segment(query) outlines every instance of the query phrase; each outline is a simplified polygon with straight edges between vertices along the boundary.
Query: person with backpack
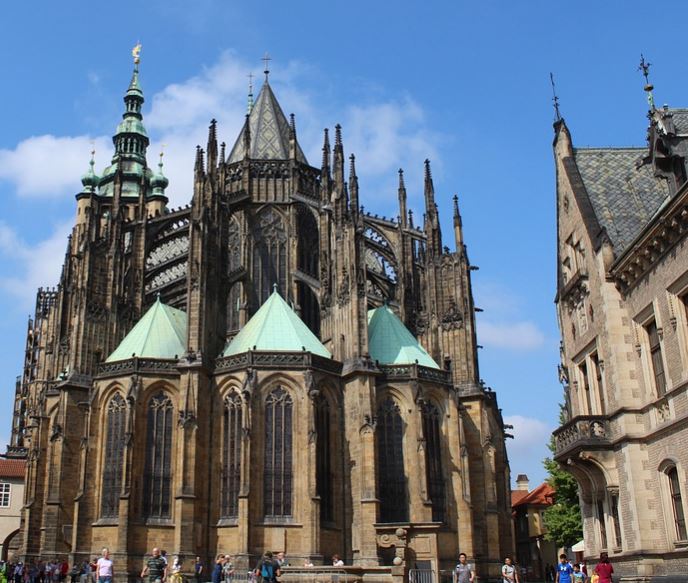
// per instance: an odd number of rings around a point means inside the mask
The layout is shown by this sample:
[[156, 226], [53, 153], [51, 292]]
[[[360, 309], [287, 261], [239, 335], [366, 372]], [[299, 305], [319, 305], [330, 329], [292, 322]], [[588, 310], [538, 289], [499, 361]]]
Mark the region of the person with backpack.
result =
[[224, 554], [221, 553], [216, 556], [215, 564], [211, 573], [211, 583], [221, 583], [223, 578]]
[[281, 574], [279, 566], [273, 558], [273, 555], [271, 551], [265, 551], [255, 570], [255, 574], [260, 576], [263, 583], [275, 583]]

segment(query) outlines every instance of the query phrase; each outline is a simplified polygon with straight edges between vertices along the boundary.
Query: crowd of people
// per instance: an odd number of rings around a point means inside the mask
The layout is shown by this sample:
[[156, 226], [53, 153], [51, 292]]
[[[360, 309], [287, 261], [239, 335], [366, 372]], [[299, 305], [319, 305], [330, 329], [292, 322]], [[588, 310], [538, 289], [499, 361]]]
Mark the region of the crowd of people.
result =
[[[612, 575], [614, 571], [607, 553], [602, 553], [599, 562], [589, 576], [586, 563], [574, 563], [568, 559], [567, 554], [561, 554], [557, 568], [547, 565], [545, 572], [547, 582], [558, 583], [612, 583]], [[474, 583], [476, 576], [474, 567], [467, 562], [467, 557], [465, 553], [460, 553], [458, 562], [454, 571], [454, 583]], [[511, 557], [506, 557], [501, 569], [502, 583], [522, 583], [519, 570], [512, 562]]]
[[[103, 547], [101, 556], [75, 564], [71, 568], [66, 558], [47, 562], [37, 561], [27, 565], [20, 561], [12, 562], [0, 562], [0, 583], [66, 583], [69, 577], [69, 583], [112, 583], [115, 573], [115, 566], [108, 549]], [[290, 565], [283, 551], [276, 554], [268, 551], [263, 554], [255, 568], [247, 573], [243, 571], [240, 578], [229, 554], [218, 554], [212, 567], [207, 569], [201, 558], [197, 556], [194, 563], [194, 575], [195, 583], [230, 583], [234, 580], [245, 580], [269, 583], [277, 581], [282, 568]], [[174, 557], [170, 566], [166, 551], [155, 547], [146, 559], [139, 577], [146, 583], [183, 583], [182, 564], [179, 557]], [[336, 567], [345, 566], [339, 555], [332, 555], [332, 565]], [[315, 565], [307, 559], [302, 567], [311, 568]]]

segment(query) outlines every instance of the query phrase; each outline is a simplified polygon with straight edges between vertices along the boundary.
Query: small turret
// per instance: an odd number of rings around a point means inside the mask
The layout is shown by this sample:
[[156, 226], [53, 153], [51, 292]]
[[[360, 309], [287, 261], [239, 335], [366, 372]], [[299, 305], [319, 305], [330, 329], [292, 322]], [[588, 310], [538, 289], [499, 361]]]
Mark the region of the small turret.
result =
[[346, 216], [348, 209], [348, 195], [344, 178], [344, 153], [342, 140], [341, 125], [337, 124], [335, 127], [335, 140], [333, 156], [333, 191], [336, 222], [341, 224]]
[[168, 199], [165, 194], [165, 190], [169, 184], [169, 181], [163, 172], [163, 158], [164, 154], [161, 150], [159, 157], [158, 172], [152, 177], [151, 182], [152, 191], [150, 196], [148, 197], [146, 206], [148, 215], [156, 216], [164, 212]]
[[217, 137], [217, 120], [212, 119], [209, 127], [207, 147], [207, 172], [210, 174], [214, 173], [217, 167], [218, 150]]
[[91, 158], [89, 164], [89, 168], [86, 174], [83, 175], [81, 180], [83, 187], [82, 193], [95, 193], [97, 189], [100, 179], [96, 174], [94, 170], [95, 161], [94, 157], [95, 153], [95, 150], [91, 150]]
[[92, 196], [96, 194], [100, 179], [96, 174], [94, 170], [95, 160], [95, 150], [92, 150], [88, 171], [83, 175], [81, 180], [83, 187], [82, 191], [76, 196], [77, 200], [77, 217], [76, 221], [77, 225], [86, 223], [91, 210], [92, 202]]

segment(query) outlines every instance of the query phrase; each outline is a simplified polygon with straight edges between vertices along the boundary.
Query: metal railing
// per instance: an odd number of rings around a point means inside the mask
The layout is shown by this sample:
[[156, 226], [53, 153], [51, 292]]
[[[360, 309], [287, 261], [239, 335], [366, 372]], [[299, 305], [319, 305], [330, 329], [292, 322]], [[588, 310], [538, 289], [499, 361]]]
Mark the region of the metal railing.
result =
[[431, 569], [409, 569], [409, 583], [436, 583], [435, 576], [435, 571]]

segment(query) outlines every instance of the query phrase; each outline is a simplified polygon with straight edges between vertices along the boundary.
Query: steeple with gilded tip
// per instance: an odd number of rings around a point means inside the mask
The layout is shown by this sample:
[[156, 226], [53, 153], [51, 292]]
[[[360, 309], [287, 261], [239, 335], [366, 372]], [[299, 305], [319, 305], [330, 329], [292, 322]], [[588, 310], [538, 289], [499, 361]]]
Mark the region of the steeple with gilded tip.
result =
[[403, 227], [408, 227], [407, 208], [407, 195], [404, 178], [404, 172], [402, 168], [399, 168], [398, 172], [399, 176], [398, 194], [399, 206], [399, 215], [400, 221]]
[[152, 177], [152, 171], [147, 167], [146, 158], [147, 148], [150, 142], [145, 128], [143, 124], [142, 107], [144, 100], [143, 92], [139, 82], [139, 70], [141, 45], [137, 44], [132, 51], [134, 62], [134, 68], [131, 80], [124, 97], [125, 111], [113, 137], [115, 152], [110, 166], [105, 169], [100, 184], [100, 195], [105, 196], [113, 196], [115, 188], [115, 176], [120, 172], [121, 188], [121, 197], [138, 197], [142, 186]]

